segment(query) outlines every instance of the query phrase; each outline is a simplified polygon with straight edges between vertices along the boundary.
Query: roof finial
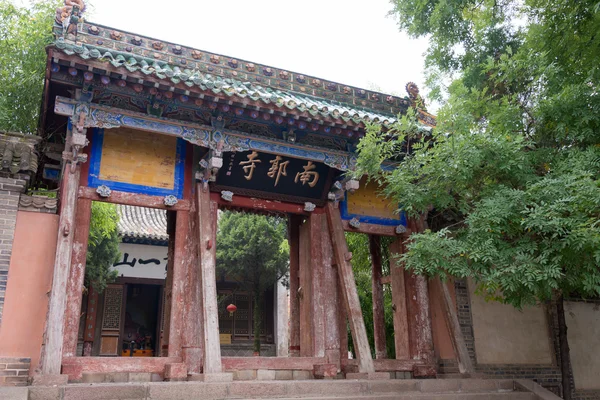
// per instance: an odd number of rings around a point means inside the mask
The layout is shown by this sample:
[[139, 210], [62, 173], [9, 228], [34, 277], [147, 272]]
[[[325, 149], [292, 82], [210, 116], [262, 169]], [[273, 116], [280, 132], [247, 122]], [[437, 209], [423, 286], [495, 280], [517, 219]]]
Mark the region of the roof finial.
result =
[[76, 40], [78, 25], [85, 10], [86, 6], [84, 0], [64, 0], [64, 6], [57, 9], [55, 20], [58, 25], [62, 26], [63, 30], [62, 37], [69, 40]]
[[424, 100], [420, 95], [418, 86], [413, 82], [408, 82], [406, 86], [406, 91], [408, 92], [412, 107], [420, 110], [427, 111]]

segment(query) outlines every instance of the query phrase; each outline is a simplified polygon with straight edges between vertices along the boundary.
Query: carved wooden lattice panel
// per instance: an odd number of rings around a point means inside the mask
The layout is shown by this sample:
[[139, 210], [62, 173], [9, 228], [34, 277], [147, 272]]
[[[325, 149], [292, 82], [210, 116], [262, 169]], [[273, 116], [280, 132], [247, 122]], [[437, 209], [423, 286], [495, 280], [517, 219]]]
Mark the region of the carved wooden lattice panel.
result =
[[123, 299], [123, 289], [121, 286], [113, 287], [108, 286], [105, 290], [105, 297], [103, 317], [102, 330], [112, 330], [119, 331], [120, 329], [122, 309]]

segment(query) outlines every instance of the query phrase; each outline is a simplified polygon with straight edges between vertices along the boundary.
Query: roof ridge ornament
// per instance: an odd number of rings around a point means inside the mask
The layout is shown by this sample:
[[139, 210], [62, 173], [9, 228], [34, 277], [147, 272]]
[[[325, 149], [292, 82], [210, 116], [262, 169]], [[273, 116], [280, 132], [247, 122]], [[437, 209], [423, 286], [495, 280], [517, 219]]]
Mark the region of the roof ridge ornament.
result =
[[79, 23], [83, 20], [82, 15], [85, 11], [86, 7], [84, 0], [64, 0], [64, 6], [57, 9], [55, 20], [58, 25], [62, 27], [62, 37], [67, 40], [76, 41], [77, 37]]

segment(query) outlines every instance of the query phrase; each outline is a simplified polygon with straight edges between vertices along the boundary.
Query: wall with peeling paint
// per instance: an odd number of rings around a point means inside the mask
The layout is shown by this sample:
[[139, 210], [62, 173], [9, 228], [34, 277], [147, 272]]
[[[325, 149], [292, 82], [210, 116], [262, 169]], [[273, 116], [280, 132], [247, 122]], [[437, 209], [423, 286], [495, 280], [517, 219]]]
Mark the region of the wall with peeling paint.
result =
[[575, 389], [600, 389], [600, 381], [598, 377], [600, 374], [600, 359], [598, 356], [598, 349], [600, 349], [600, 302], [589, 303], [581, 302], [565, 302], [565, 316], [568, 329], [568, 336], [573, 374], [574, 374]]
[[0, 356], [31, 358], [30, 375], [38, 365], [48, 304], [49, 291], [51, 287], [58, 229], [58, 216], [54, 214], [21, 211], [17, 212], [17, 220], [7, 285], [2, 326], [0, 330]]
[[486, 302], [483, 296], [474, 294], [475, 285], [469, 281], [470, 296], [475, 344], [475, 351], [478, 364], [538, 364], [551, 365], [553, 361], [549, 328], [546, 313], [543, 307], [525, 307], [521, 312], [512, 306], [495, 302]]

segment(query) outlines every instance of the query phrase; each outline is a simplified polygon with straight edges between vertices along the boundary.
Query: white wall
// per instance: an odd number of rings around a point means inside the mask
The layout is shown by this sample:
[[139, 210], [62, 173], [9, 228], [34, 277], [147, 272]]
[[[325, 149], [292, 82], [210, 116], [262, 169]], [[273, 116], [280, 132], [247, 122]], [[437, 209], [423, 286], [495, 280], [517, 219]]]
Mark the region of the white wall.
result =
[[[167, 254], [168, 250], [167, 246], [158, 246], [127, 243], [121, 243], [119, 247], [121, 254], [120, 260], [113, 266], [113, 270], [118, 271], [118, 276], [155, 279], [166, 279]], [[122, 264], [126, 260], [128, 265]], [[155, 264], [157, 260], [160, 264]], [[124, 259], [127, 254], [127, 260]]]

